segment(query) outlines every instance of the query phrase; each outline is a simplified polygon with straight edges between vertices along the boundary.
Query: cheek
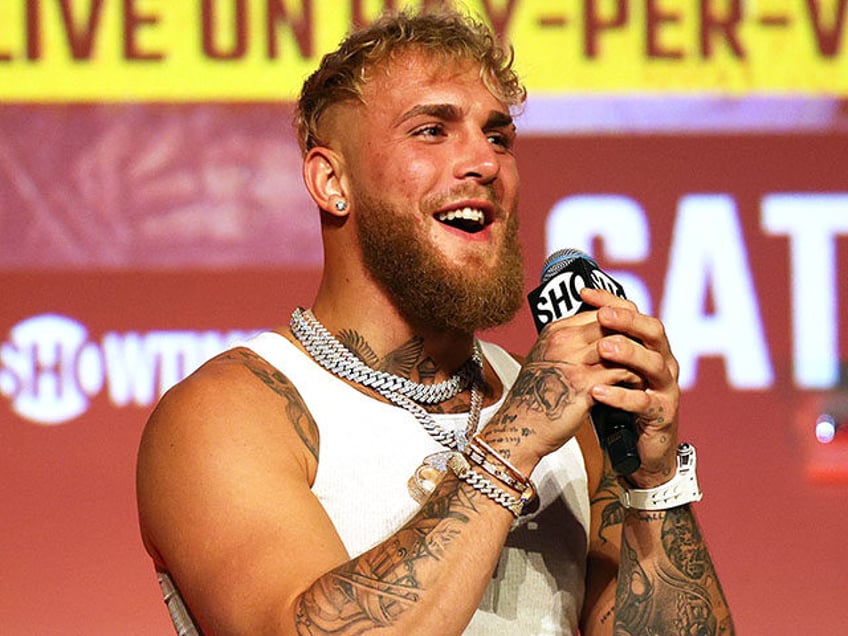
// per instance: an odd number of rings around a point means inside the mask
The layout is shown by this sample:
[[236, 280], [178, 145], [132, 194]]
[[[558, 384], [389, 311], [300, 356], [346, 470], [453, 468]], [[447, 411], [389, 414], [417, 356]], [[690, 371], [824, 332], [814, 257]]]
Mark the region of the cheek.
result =
[[374, 165], [372, 172], [381, 190], [376, 194], [389, 199], [399, 198], [408, 201], [418, 203], [436, 189], [437, 173], [430, 162], [405, 155], [388, 157], [380, 162], [380, 166]]
[[427, 165], [422, 162], [412, 160], [407, 162], [397, 171], [396, 182], [398, 188], [401, 194], [407, 198], [418, 200], [426, 197], [434, 188], [435, 181], [432, 169]]
[[360, 157], [359, 169], [369, 184], [374, 188], [379, 196], [391, 196], [398, 188], [409, 180], [408, 170], [409, 162], [406, 158], [386, 151], [382, 148], [364, 147]]
[[500, 172], [501, 180], [506, 196], [516, 198], [518, 194], [519, 184], [519, 176], [516, 163], [514, 157], [510, 157], [502, 163]]

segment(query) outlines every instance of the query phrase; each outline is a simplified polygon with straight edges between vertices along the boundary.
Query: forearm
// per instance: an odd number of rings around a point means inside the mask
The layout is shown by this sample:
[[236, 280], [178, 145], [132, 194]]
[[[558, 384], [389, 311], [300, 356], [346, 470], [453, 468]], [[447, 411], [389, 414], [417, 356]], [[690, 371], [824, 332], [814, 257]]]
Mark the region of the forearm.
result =
[[615, 634], [640, 634], [644, 633], [729, 635], [734, 633], [731, 616], [712, 561], [689, 504], [663, 511], [643, 511], [631, 509], [625, 512], [622, 533], [621, 557], [615, 597]]
[[322, 576], [298, 598], [295, 610], [297, 634], [315, 636], [332, 633], [338, 635], [361, 634], [380, 627], [380, 634], [460, 634], [467, 624], [477, 606], [495, 567], [513, 517], [511, 513], [450, 474], [442, 481], [420, 511], [397, 533], [376, 547]]

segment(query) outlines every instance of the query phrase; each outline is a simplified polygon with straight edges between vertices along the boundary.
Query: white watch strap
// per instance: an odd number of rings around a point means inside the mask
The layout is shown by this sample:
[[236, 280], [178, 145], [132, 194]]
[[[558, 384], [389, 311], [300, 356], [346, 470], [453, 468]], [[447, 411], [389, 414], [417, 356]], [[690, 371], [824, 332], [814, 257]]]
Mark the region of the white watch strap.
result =
[[700, 501], [703, 496], [697, 481], [696, 468], [696, 454], [694, 446], [683, 442], [678, 448], [677, 455], [677, 471], [675, 475], [669, 482], [650, 489], [625, 489], [620, 496], [620, 501], [625, 508], [632, 508], [640, 510], [665, 510], [688, 503]]

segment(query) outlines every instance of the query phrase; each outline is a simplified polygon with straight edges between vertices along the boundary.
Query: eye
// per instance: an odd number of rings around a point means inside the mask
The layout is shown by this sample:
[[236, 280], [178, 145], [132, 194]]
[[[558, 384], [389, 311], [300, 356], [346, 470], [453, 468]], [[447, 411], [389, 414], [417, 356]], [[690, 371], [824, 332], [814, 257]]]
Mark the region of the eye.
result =
[[512, 149], [514, 141], [514, 136], [510, 134], [507, 134], [497, 131], [487, 133], [487, 138], [490, 143], [507, 151]]
[[444, 126], [441, 124], [428, 124], [418, 128], [413, 131], [413, 136], [428, 138], [434, 138], [444, 136], [445, 134]]

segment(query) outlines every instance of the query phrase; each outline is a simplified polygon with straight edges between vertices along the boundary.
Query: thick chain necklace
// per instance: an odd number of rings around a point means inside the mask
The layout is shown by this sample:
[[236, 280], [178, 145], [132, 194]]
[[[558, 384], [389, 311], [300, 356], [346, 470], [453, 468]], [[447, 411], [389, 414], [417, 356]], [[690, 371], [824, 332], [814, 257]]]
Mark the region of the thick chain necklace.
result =
[[[292, 332], [304, 348], [317, 363], [337, 376], [373, 389], [386, 399], [409, 412], [435, 441], [451, 449], [462, 451], [477, 428], [482, 408], [482, 353], [475, 339], [473, 356], [447, 381], [430, 385], [420, 384], [396, 375], [372, 369], [334, 337], [309, 310], [297, 307], [291, 316], [290, 325]], [[454, 397], [471, 384], [471, 400], [467, 425], [464, 430], [450, 431], [443, 429], [420, 404], [438, 404]]]

